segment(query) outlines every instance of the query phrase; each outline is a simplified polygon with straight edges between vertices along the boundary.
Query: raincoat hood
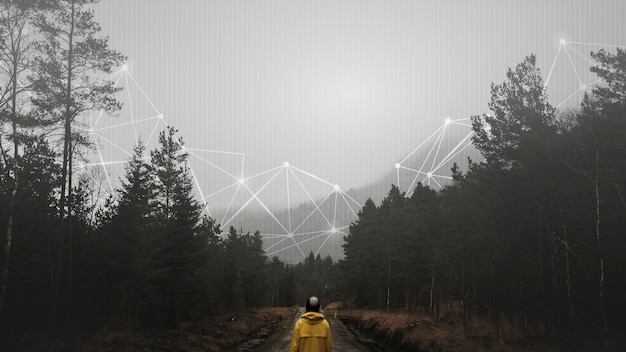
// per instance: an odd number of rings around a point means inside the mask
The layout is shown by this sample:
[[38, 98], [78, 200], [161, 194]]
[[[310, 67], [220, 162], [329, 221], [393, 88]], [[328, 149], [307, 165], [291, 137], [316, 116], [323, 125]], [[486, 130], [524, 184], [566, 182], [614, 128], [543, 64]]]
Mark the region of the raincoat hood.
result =
[[313, 325], [318, 324], [324, 320], [324, 316], [322, 313], [310, 311], [305, 313], [301, 316], [302, 319], [305, 323]]

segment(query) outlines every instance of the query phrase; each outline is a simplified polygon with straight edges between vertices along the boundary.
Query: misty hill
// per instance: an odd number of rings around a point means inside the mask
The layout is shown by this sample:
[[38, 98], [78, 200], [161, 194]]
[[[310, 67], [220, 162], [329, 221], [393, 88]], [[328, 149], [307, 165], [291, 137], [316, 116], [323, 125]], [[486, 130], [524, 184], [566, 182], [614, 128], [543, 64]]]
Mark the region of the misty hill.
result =
[[456, 163], [463, 170], [467, 170], [469, 157], [475, 161], [480, 160], [480, 155], [469, 143], [469, 138], [463, 138], [464, 144], [459, 144], [459, 140], [446, 140], [442, 133], [440, 137], [422, 145], [423, 149], [415, 150], [399, 164], [397, 168], [392, 168], [376, 180], [366, 185], [350, 189], [344, 193], [338, 192], [322, 197], [315, 198], [315, 202], [301, 202], [289, 208], [278, 206], [270, 207], [253, 200], [245, 208], [237, 210], [236, 216], [232, 216], [233, 210], [228, 215], [226, 209], [215, 210], [213, 215], [226, 233], [231, 226], [238, 231], [251, 232], [259, 231], [264, 239], [264, 249], [269, 257], [276, 256], [287, 263], [296, 263], [301, 261], [311, 252], [325, 257], [329, 255], [335, 260], [343, 258], [343, 239], [349, 232], [349, 225], [355, 221], [362, 206], [369, 197], [378, 205], [387, 195], [392, 185], [397, 185], [408, 197], [418, 181], [436, 190], [449, 185], [452, 166]]

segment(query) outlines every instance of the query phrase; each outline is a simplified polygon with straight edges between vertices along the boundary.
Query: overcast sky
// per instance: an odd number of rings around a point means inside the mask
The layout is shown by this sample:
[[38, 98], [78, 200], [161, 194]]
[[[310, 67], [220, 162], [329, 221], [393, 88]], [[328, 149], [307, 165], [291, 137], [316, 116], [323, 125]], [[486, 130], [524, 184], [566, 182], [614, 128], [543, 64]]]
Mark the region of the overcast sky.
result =
[[[529, 54], [535, 53], [545, 78], [553, 63], [562, 39], [580, 43], [626, 45], [626, 1], [583, 0], [455, 1], [434, 0], [384, 1], [313, 0], [309, 1], [103, 0], [96, 7], [96, 15], [104, 34], [110, 37], [110, 46], [127, 56], [129, 72], [169, 123], [179, 129], [188, 147], [245, 153], [245, 174], [257, 174], [287, 162], [346, 189], [359, 187], [393, 170], [393, 166], [448, 118], [456, 119], [487, 112], [491, 82], [502, 83], [507, 67], [513, 67]], [[556, 64], [549, 91], [556, 106], [578, 86], [568, 68], [567, 57], [563, 56]], [[600, 48], [576, 44], [583, 54]]]

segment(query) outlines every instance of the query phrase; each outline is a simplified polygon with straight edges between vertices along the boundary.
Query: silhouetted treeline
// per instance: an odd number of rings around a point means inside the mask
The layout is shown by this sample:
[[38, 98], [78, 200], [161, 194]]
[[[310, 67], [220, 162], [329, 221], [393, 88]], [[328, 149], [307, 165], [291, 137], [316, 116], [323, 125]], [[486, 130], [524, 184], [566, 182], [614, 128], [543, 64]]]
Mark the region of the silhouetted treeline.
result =
[[[581, 109], [560, 115], [550, 106], [534, 56], [528, 57], [514, 69], [509, 70], [504, 83], [492, 85], [491, 114], [473, 117], [474, 144], [482, 153], [484, 161], [472, 163], [469, 171], [454, 170], [454, 183], [438, 193], [419, 184], [408, 197], [394, 185], [380, 205], [367, 201], [345, 240], [345, 259], [339, 263], [344, 280], [342, 287], [363, 306], [412, 312], [423, 309], [432, 312], [436, 319], [463, 319], [478, 314], [490, 315], [497, 335], [504, 328], [499, 320], [505, 317], [526, 334], [559, 337], [575, 346], [583, 339], [593, 337], [607, 340], [624, 336], [626, 325], [626, 261], [624, 254], [626, 247], [626, 52], [618, 49], [616, 55], [603, 51], [593, 54], [599, 65], [591, 70], [605, 81], [585, 97]], [[453, 308], [462, 314], [449, 315]]]
[[[276, 258], [269, 260], [265, 255], [259, 233], [243, 233], [232, 228], [227, 236], [223, 236], [213, 219], [201, 215], [202, 208], [192, 195], [192, 184], [181, 139], [176, 137], [174, 128], [169, 128], [159, 135], [159, 147], [144, 158], [144, 148], [139, 144], [127, 166], [120, 191], [108, 199], [105, 206], [99, 207], [94, 221], [87, 179], [81, 179], [74, 190], [71, 235], [62, 245], [66, 260], [61, 264], [62, 274], [58, 283], [54, 275], [58, 226], [58, 183], [61, 167], [45, 140], [34, 140], [24, 144], [19, 193], [23, 195], [17, 199], [14, 226], [13, 248], [8, 261], [8, 282], [2, 319], [4, 338], [18, 337], [23, 333], [47, 332], [64, 334], [115, 324], [134, 326], [173, 326], [179, 322], [206, 318], [216, 314], [266, 306], [287, 306], [295, 304], [295, 273], [300, 266], [289, 267]], [[0, 163], [3, 178], [1, 199], [2, 220], [6, 222], [8, 191], [13, 185], [4, 163]], [[54, 287], [60, 285], [60, 313], [54, 314]]]
[[144, 145], [138, 144], [121, 177], [122, 187], [107, 200], [102, 195], [103, 174], [94, 173], [84, 167], [93, 132], [81, 122], [92, 111], [100, 111], [103, 118], [111, 118], [121, 107], [114, 94], [120, 90], [108, 77], [126, 58], [108, 46], [108, 38], [100, 35], [100, 25], [94, 20], [93, 0], [8, 0], [0, 2], [0, 251], [0, 349], [16, 349], [22, 339], [48, 332], [62, 339], [87, 330], [111, 325], [134, 326], [172, 326], [179, 322], [260, 306], [295, 304], [293, 269], [276, 259], [270, 262], [263, 253], [260, 235], [231, 229], [227, 236], [223, 236], [214, 220], [202, 215], [202, 207], [192, 194], [192, 182], [182, 141], [171, 127], [160, 133], [158, 147], [147, 155]]

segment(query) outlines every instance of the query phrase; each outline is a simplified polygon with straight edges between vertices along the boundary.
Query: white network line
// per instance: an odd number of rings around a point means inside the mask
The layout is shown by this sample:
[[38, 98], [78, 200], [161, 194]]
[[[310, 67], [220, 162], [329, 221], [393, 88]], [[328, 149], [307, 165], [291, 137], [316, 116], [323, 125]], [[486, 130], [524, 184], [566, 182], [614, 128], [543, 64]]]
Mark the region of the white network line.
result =
[[[338, 226], [338, 211], [342, 207], [349, 211], [351, 218], [356, 218], [361, 205], [337, 186], [311, 173], [292, 166], [288, 163], [244, 178], [244, 167], [245, 153], [202, 149], [185, 147], [190, 158], [187, 162], [194, 182], [205, 210], [211, 215], [209, 200], [218, 195], [228, 196], [227, 192], [233, 192], [220, 224], [223, 229], [230, 224], [253, 202], [259, 205], [284, 233], [262, 234], [265, 240], [280, 239], [276, 243], [268, 244], [265, 250], [268, 255], [284, 252], [295, 248], [300, 255], [305, 256], [302, 246], [323, 237], [323, 241], [315, 251], [316, 255], [326, 245], [331, 237], [337, 234], [343, 234], [349, 225]], [[111, 74], [107, 79], [114, 79], [116, 87], [122, 81], [126, 84], [127, 92], [122, 93], [128, 99], [130, 111], [130, 120], [111, 125], [100, 126], [105, 111], [100, 111], [96, 117], [89, 115], [89, 134], [94, 140], [97, 161], [80, 165], [84, 168], [90, 166], [102, 167], [110, 192], [114, 191], [112, 176], [106, 166], [123, 164], [128, 161], [105, 161], [103, 150], [97, 141], [102, 141], [129, 158], [133, 154], [103, 134], [121, 128], [131, 127], [136, 143], [140, 137], [139, 124], [153, 123], [145, 145], [149, 145], [153, 140], [160, 124], [169, 126], [162, 114], [133, 76], [125, 64], [121, 69]], [[471, 123], [464, 118], [455, 120], [447, 119], [445, 123], [437, 129], [396, 165], [398, 187], [400, 184], [400, 171], [413, 173], [414, 177], [406, 193], [410, 194], [418, 180], [441, 187], [441, 181], [449, 181], [452, 177], [439, 172], [444, 166], [457, 158], [471, 146]], [[578, 89], [558, 104], [557, 109], [578, 94], [583, 94], [600, 81], [585, 83], [578, 70], [571, 54], [574, 54], [593, 66], [594, 62], [573, 46], [580, 45], [589, 45], [615, 48], [624, 46], [616, 45], [587, 43], [561, 40], [560, 44], [545, 81], [544, 90], [553, 78], [553, 72], [563, 53], [569, 66], [573, 71], [579, 83]], [[284, 171], [285, 188], [287, 220], [284, 224], [267, 206], [260, 195], [272, 183], [277, 182], [277, 177]], [[197, 176], [191, 158], [232, 180], [208, 191]], [[303, 193], [307, 201], [313, 206], [312, 210], [297, 223], [293, 220], [294, 213], [291, 208], [294, 203], [294, 190]], [[452, 124], [470, 130], [454, 147], [445, 153], [443, 149], [443, 143], [446, 133]], [[129, 89], [132, 84], [155, 112], [150, 116], [141, 118], [135, 115], [135, 104]], [[206, 157], [204, 153], [239, 159], [239, 170], [233, 172]], [[316, 197], [305, 185], [304, 178], [318, 182], [331, 188], [324, 197]], [[317, 231], [300, 231], [315, 216], [319, 216], [328, 228]], [[427, 157], [421, 161], [418, 168], [411, 167], [408, 160], [416, 153], [426, 147], [429, 142], [432, 146], [426, 153]], [[250, 188], [249, 183], [271, 174], [271, 178], [256, 189]], [[238, 204], [235, 198], [245, 196], [249, 198], [242, 204]], [[323, 211], [323, 206], [330, 209], [328, 214]]]
[[564, 52], [569, 65], [568, 68], [572, 70], [578, 82], [579, 86], [574, 90], [565, 98], [557, 104], [554, 107], [559, 108], [565, 104], [578, 94], [579, 94], [578, 105], [581, 105], [584, 94], [589, 91], [591, 87], [601, 82], [601, 79], [596, 79], [590, 82], [584, 82], [580, 74], [579, 67], [577, 67], [570, 53], [570, 51], [590, 65], [584, 68], [587, 72], [590, 67], [599, 64], [591, 58], [590, 55], [584, 55], [574, 46], [590, 46], [614, 48], [624, 48], [626, 45], [603, 44], [569, 41], [562, 39], [559, 42], [559, 47], [556, 54], [544, 84], [544, 89], [546, 89], [551, 81], [554, 70], [562, 52]]
[[[432, 182], [441, 188], [442, 184], [437, 180], [452, 180], [451, 176], [436, 173], [444, 166], [452, 161], [471, 146], [471, 138], [474, 134], [471, 130], [472, 125], [462, 122], [470, 119], [463, 119], [453, 120], [447, 119], [444, 124], [437, 129], [403, 159], [395, 164], [397, 185], [401, 188], [401, 171], [409, 172], [414, 176], [405, 194], [410, 195], [418, 181], [425, 182], [428, 186]], [[583, 97], [586, 92], [590, 91], [592, 87], [600, 83], [600, 79], [585, 83], [572, 57], [571, 52], [592, 66], [597, 63], [574, 47], [574, 45], [585, 45], [616, 48], [626, 47], [623, 45], [600, 44], [569, 41], [561, 39], [543, 87], [545, 91], [552, 79], [554, 71], [560, 56], [564, 53], [568, 66], [573, 72], [578, 82], [578, 87], [562, 101], [555, 106], [559, 108], [578, 94], [580, 95], [579, 104], [582, 104]], [[451, 123], [470, 128], [469, 132], [465, 136], [445, 157], [438, 159], [447, 128]], [[409, 159], [417, 152], [426, 148], [427, 143], [431, 143], [430, 147], [422, 161], [418, 161], [417, 168], [407, 165]], [[426, 169], [427, 162], [432, 159], [430, 169]]]
[[[244, 180], [242, 184], [252, 195], [245, 204], [223, 224], [222, 232], [238, 215], [242, 210], [256, 200], [266, 212], [282, 230], [283, 234], [270, 234], [262, 238], [267, 239], [281, 239], [265, 249], [268, 254], [274, 254], [288, 250], [295, 247], [301, 255], [305, 255], [300, 244], [310, 242], [310, 235], [318, 234], [313, 238], [319, 237], [319, 233], [329, 234], [325, 240], [314, 253], [318, 253], [326, 244], [331, 236], [338, 233], [337, 220], [337, 214], [340, 205], [347, 206], [351, 214], [356, 217], [356, 213], [353, 206], [361, 206], [339, 189], [335, 184], [328, 194], [320, 201], [316, 201], [302, 181], [300, 177], [305, 176], [329, 186], [333, 184], [310, 173], [288, 164], [284, 164]], [[285, 176], [284, 180], [287, 197], [287, 224], [280, 220], [264, 203], [259, 195], [271, 184], [283, 178], [278, 177], [284, 172]], [[315, 206], [294, 228], [293, 215], [291, 208], [291, 191], [295, 185], [291, 180], [292, 177], [295, 183], [306, 196], [309, 202]], [[312, 232], [300, 232], [300, 229], [315, 215], [320, 216], [326, 223], [330, 229]], [[263, 184], [257, 192], [253, 192], [247, 185], [249, 180], [273, 172], [271, 178]], [[325, 214], [320, 207], [330, 201], [333, 195], [335, 196], [332, 208], [332, 214]], [[274, 249], [289, 240], [291, 244]], [[338, 202], [340, 197], [344, 204]]]
[[[286, 163], [281, 167], [273, 168], [245, 178], [232, 172], [207, 158], [205, 153], [237, 158], [240, 162], [240, 175], [244, 175], [244, 164], [245, 154], [234, 152], [191, 148], [186, 146], [184, 150], [190, 157], [187, 162], [194, 185], [197, 189], [204, 209], [211, 215], [209, 200], [213, 197], [234, 189], [221, 222], [222, 231], [253, 202], [261, 206], [266, 213], [285, 232], [284, 236], [294, 242], [285, 247], [276, 249], [276, 243], [271, 247], [278, 253], [296, 247], [301, 255], [305, 255], [300, 244], [308, 243], [321, 235], [327, 237], [314, 253], [319, 253], [331, 236], [348, 226], [339, 227], [336, 225], [339, 206], [346, 206], [352, 216], [356, 217], [360, 204], [333, 184], [309, 172], [290, 166]], [[154, 123], [144, 144], [148, 146], [153, 140], [160, 124], [169, 126], [162, 114], [133, 76], [125, 65], [106, 79], [113, 79], [117, 87], [123, 81], [127, 91], [122, 93], [128, 102], [126, 109], [130, 120], [122, 121], [116, 124], [101, 125], [105, 120], [104, 111], [100, 111], [95, 118], [90, 114], [89, 127], [87, 131], [94, 142], [97, 162], [93, 162], [82, 165], [84, 167], [99, 167], [103, 169], [110, 192], [114, 192], [111, 171], [105, 166], [112, 165], [123, 165], [128, 161], [105, 161], [104, 152], [99, 142], [103, 142], [129, 159], [133, 153], [106, 135], [125, 128], [130, 128], [136, 144], [139, 140], [141, 134], [138, 128], [139, 124]], [[273, 182], [281, 171], [285, 171], [288, 223], [284, 225], [267, 206], [260, 196], [264, 189]], [[194, 167], [194, 160], [208, 166], [214, 171], [226, 176], [234, 181], [206, 193]], [[291, 207], [293, 199], [291, 192], [295, 187], [299, 187], [314, 208], [301, 222], [295, 224]], [[302, 181], [303, 176], [333, 188], [320, 202], [315, 198]], [[136, 107], [131, 90], [131, 85], [139, 93], [141, 98], [148, 102], [154, 113], [150, 116], [142, 118], [136, 115]], [[318, 214], [331, 229], [318, 232], [298, 232], [312, 216]], [[259, 178], [272, 173], [270, 180], [254, 191], [248, 186], [249, 182]], [[325, 214], [320, 207], [334, 195], [332, 214]], [[235, 204], [235, 199], [243, 194], [242, 190], [249, 192], [247, 201], [241, 205]], [[264, 236], [267, 240], [272, 236]]]
[[[429, 136], [416, 148], [397, 164], [396, 162], [396, 177], [398, 187], [402, 187], [400, 177], [401, 169], [413, 174], [412, 180], [409, 185], [406, 191], [407, 196], [411, 194], [418, 182], [421, 182], [428, 186], [435, 185], [440, 189], [444, 185], [439, 181], [445, 181], [447, 182], [453, 178], [445, 174], [438, 173], [444, 166], [470, 147], [473, 133], [470, 129], [463, 139], [447, 152], [446, 156], [441, 158], [440, 155], [443, 151], [445, 138], [451, 126], [455, 125], [461, 128], [471, 128], [470, 118], [463, 118], [454, 120], [447, 118], [444, 123]], [[416, 169], [407, 165], [409, 158], [419, 151], [428, 146], [430, 142], [430, 147], [423, 158]], [[426, 167], [430, 164], [429, 168]]]

